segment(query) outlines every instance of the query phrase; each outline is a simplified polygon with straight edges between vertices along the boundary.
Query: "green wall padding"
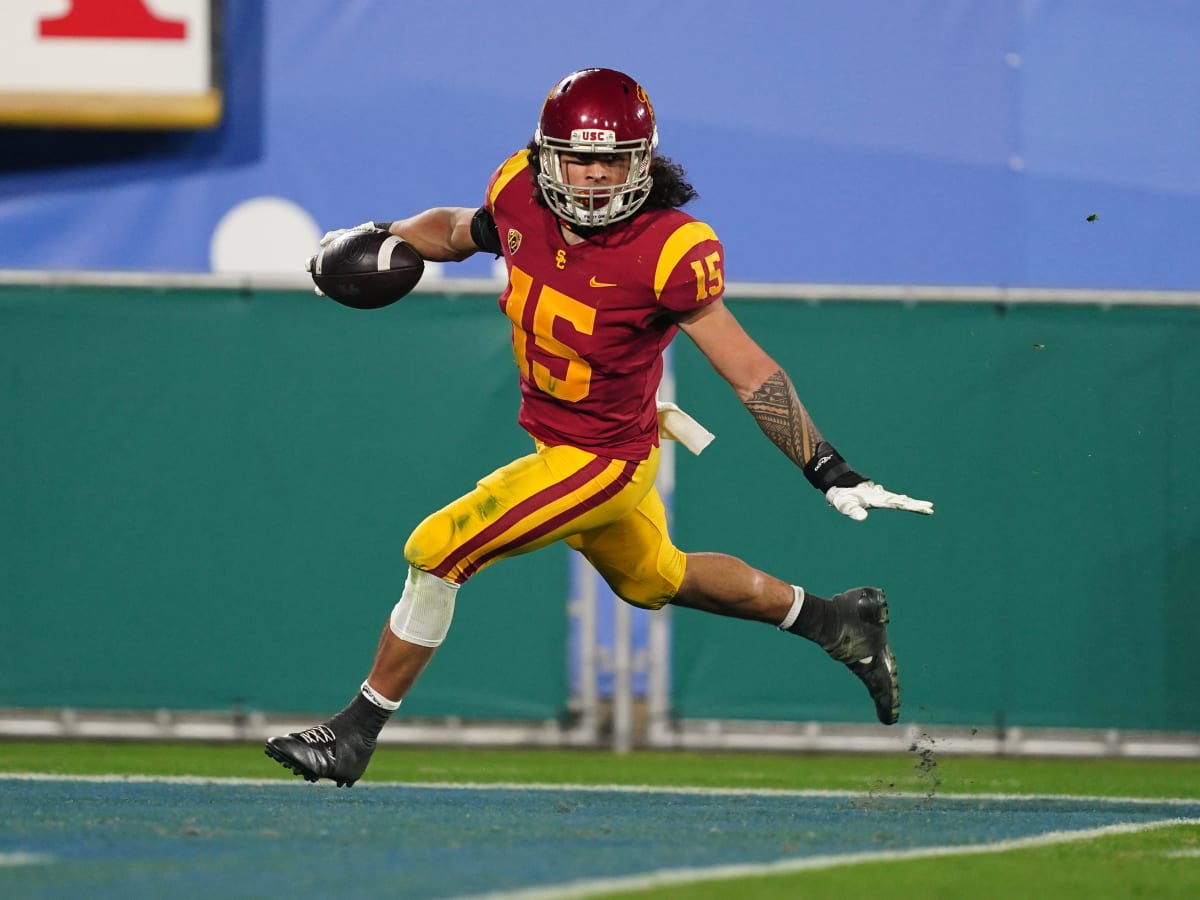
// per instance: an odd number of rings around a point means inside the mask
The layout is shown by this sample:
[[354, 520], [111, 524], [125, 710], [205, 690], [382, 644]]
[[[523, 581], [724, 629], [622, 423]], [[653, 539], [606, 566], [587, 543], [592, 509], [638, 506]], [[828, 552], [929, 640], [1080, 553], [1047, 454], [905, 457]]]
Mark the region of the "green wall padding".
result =
[[[367, 670], [377, 635], [403, 583], [402, 542], [419, 519], [531, 445], [515, 423], [517, 396], [507, 325], [491, 296], [414, 296], [386, 310], [356, 313], [301, 292], [6, 287], [0, 295], [0, 706], [325, 711], [341, 706]], [[821, 429], [856, 467], [893, 489], [936, 501], [933, 519], [880, 511], [858, 524], [835, 514], [773, 446], [685, 337], [675, 344], [679, 403], [718, 435], [702, 457], [678, 454], [674, 535], [684, 550], [724, 550], [824, 596], [860, 583], [887, 587], [904, 690], [903, 720], [924, 723], [1200, 730], [1200, 665], [1192, 648], [1200, 628], [1200, 483], [1193, 475], [1200, 435], [1200, 310], [1194, 308], [732, 301], [736, 315], [789, 372]], [[567, 550], [552, 548], [485, 570], [461, 592], [453, 632], [404, 708], [411, 717], [541, 718], [560, 715], [567, 704]], [[681, 610], [674, 613], [673, 712], [684, 717], [870, 722], [870, 706], [862, 686], [810, 644], [765, 627]]]
[[[764, 437], [734, 395], [686, 340], [676, 342], [678, 402], [718, 435], [703, 456], [677, 455], [676, 540], [684, 550], [723, 550], [824, 596], [863, 583], [887, 588], [903, 688], [903, 720], [927, 723], [1200, 730], [1199, 661], [1200, 608], [1200, 309], [952, 304], [806, 303], [731, 300], [740, 321], [789, 372], [820, 429], [857, 469], [893, 490], [936, 501], [934, 518], [877, 510], [862, 524], [838, 516]], [[673, 705], [681, 717], [874, 721], [864, 687], [811, 644], [760, 626], [720, 620], [683, 610], [675, 615]]]
[[[385, 311], [350, 311], [309, 293], [0, 287], [0, 706], [336, 711], [366, 675], [379, 633], [404, 583], [403, 543], [414, 524], [497, 466], [533, 448], [515, 423], [517, 395], [507, 324], [490, 297], [411, 297]], [[553, 548], [485, 570], [460, 593], [454, 630], [404, 707], [408, 716], [557, 717], [566, 706], [566, 549]]]

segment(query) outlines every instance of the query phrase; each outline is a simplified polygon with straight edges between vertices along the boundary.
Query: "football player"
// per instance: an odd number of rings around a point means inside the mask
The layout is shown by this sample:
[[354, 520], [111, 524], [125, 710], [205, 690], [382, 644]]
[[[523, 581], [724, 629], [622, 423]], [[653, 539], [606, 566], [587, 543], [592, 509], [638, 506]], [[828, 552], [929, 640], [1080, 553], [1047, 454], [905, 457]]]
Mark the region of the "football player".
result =
[[900, 700], [896, 661], [887, 636], [888, 606], [882, 589], [859, 587], [826, 599], [726, 554], [684, 552], [673, 544], [654, 482], [660, 458], [656, 399], [666, 347], [679, 330], [692, 340], [770, 438], [838, 512], [861, 521], [872, 507], [932, 514], [932, 504], [888, 491], [854, 470], [824, 438], [801, 402], [786, 371], [747, 334], [724, 302], [724, 250], [713, 229], [680, 209], [697, 195], [679, 165], [659, 153], [654, 110], [642, 85], [624, 73], [593, 67], [566, 75], [548, 93], [531, 143], [502, 163], [491, 177], [480, 208], [435, 208], [391, 223], [372, 223], [407, 241], [425, 260], [457, 261], [481, 251], [504, 257], [509, 279], [498, 306], [511, 323], [513, 352], [520, 377], [520, 424], [533, 438], [533, 453], [503, 465], [418, 525], [404, 546], [408, 572], [404, 590], [381, 634], [373, 665], [349, 705], [322, 725], [267, 741], [266, 753], [304, 778], [351, 785], [364, 773], [381, 729], [446, 637], [460, 587], [487, 565], [561, 541], [583, 554], [623, 600], [648, 610], [673, 605], [759, 622], [812, 640], [864, 682], [882, 724], [897, 722]]

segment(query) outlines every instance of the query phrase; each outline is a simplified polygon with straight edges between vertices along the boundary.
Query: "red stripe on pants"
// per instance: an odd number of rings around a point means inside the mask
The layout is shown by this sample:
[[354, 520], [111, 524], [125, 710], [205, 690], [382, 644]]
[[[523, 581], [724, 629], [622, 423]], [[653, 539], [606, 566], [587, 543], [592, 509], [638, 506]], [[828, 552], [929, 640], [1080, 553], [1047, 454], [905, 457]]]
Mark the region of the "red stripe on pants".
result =
[[609, 487], [597, 491], [582, 503], [562, 512], [521, 536], [491, 550], [464, 568], [462, 576], [464, 580], [495, 557], [505, 554], [522, 545], [533, 541], [550, 533], [567, 522], [595, 508], [625, 487], [632, 479], [639, 464], [634, 461], [626, 461], [621, 473]]
[[[434, 575], [444, 578], [457, 566], [471, 555], [515, 525], [547, 506], [590, 482], [607, 468], [611, 461], [597, 457], [567, 478], [551, 485], [523, 501], [460, 546], [455, 548], [433, 568], [429, 570]], [[479, 565], [473, 565], [471, 571], [476, 571]], [[457, 581], [464, 581], [467, 576], [461, 576]]]

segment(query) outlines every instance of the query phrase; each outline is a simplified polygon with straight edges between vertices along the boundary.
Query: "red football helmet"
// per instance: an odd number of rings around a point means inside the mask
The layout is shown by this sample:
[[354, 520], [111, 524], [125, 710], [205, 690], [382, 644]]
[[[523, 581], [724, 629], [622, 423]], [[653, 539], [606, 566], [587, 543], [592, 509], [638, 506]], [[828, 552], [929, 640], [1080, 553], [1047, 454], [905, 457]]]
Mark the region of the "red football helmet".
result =
[[[539, 187], [548, 206], [563, 219], [582, 226], [600, 227], [632, 216], [644, 203], [651, 189], [650, 163], [658, 138], [652, 106], [643, 88], [630, 76], [607, 68], [589, 68], [573, 72], [557, 82], [545, 100], [534, 139], [540, 155]], [[560, 153], [581, 154], [629, 153], [629, 171], [624, 183], [600, 187], [580, 187], [567, 184], [563, 176]]]

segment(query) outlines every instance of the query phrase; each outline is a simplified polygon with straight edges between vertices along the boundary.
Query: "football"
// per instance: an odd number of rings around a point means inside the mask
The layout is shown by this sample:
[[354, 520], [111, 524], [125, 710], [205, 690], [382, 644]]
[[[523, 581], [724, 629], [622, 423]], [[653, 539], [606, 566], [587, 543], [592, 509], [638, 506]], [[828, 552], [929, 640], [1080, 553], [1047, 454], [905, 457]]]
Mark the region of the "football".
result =
[[340, 236], [321, 249], [320, 253], [311, 259], [309, 267], [313, 281], [321, 292], [342, 305], [357, 309], [377, 309], [390, 305], [408, 294], [418, 283], [424, 271], [424, 261], [411, 246], [398, 237], [380, 229], [354, 229]]

